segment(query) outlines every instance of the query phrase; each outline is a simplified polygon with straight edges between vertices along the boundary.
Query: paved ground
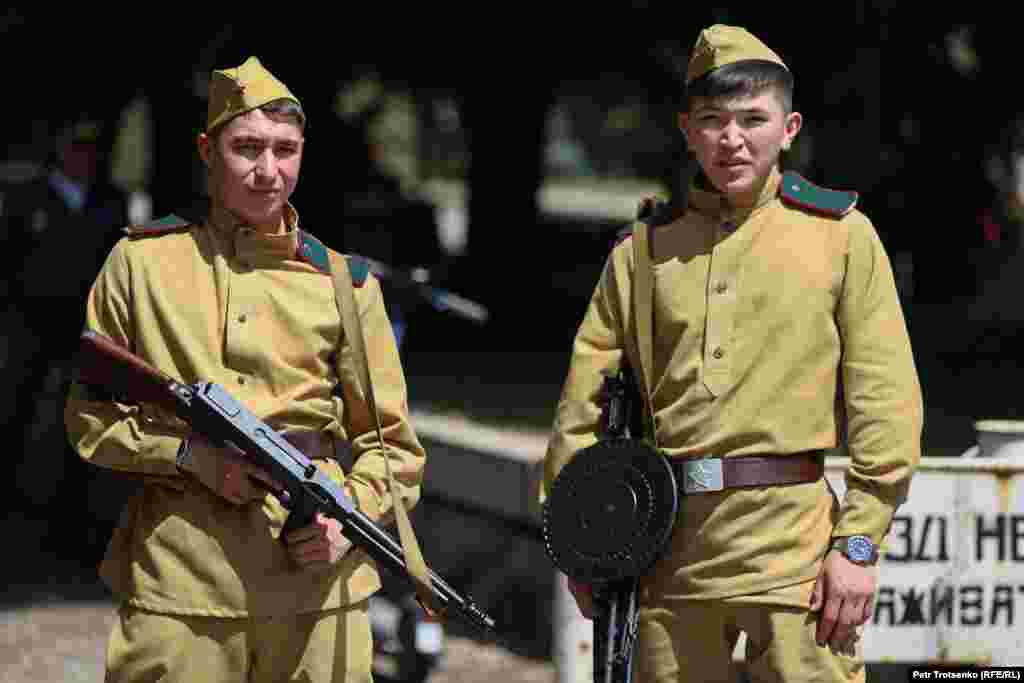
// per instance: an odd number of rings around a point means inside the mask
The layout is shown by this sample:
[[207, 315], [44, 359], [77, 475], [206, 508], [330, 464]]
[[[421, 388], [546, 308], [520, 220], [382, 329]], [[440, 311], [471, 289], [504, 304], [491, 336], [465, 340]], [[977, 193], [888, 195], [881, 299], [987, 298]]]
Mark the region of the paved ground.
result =
[[86, 604], [82, 605], [51, 605], [10, 610], [0, 614], [0, 669], [3, 683], [36, 683], [62, 681], [69, 683], [97, 682], [102, 680], [102, 664], [105, 639], [112, 623], [113, 606]]
[[[0, 520], [0, 536], [8, 539], [11, 550], [19, 552], [17, 561], [0, 562], [0, 683], [100, 683], [102, 676], [105, 646], [115, 615], [115, 605], [88, 560], [63, 555], [55, 549], [47, 522], [30, 513], [13, 513]], [[455, 624], [449, 627], [442, 667], [431, 675], [427, 683], [553, 683], [554, 667], [545, 657], [549, 625], [545, 614], [536, 615], [537, 607], [550, 592], [550, 587], [542, 582], [528, 594], [508, 595], [458, 575], [457, 586], [472, 585], [472, 595], [515, 636], [515, 651], [477, 643]], [[479, 572], [500, 586], [508, 584], [527, 590], [529, 566], [537, 562], [537, 550], [519, 548], [523, 543], [512, 539], [500, 547], [507, 565], [502, 572]], [[468, 519], [426, 502], [417, 508], [417, 515], [429, 515], [429, 520], [418, 522], [424, 528], [441, 531], [451, 545], [454, 525], [494, 536], [497, 532], [484, 520]], [[431, 564], [445, 576], [453, 576], [456, 562], [439, 558]], [[424, 543], [432, 558], [441, 550], [436, 541]], [[509, 604], [530, 608], [525, 612], [510, 609]]]
[[[0, 683], [99, 683], [102, 679], [103, 656], [106, 640], [115, 615], [114, 605], [107, 603], [79, 603], [58, 602], [31, 607], [22, 607], [0, 612]], [[444, 666], [429, 677], [428, 683], [549, 683], [554, 680], [554, 669], [550, 663], [523, 658], [493, 647], [480, 645], [470, 640], [455, 638], [448, 640]]]

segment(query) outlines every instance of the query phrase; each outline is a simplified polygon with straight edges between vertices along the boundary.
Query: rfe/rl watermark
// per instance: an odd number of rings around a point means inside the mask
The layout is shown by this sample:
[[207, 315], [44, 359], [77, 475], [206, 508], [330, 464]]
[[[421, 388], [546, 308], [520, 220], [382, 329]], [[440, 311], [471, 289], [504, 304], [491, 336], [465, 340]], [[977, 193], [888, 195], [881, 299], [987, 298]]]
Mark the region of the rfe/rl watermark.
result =
[[927, 667], [915, 667], [910, 669], [908, 680], [913, 681], [978, 680], [1013, 680], [1017, 681], [1024, 680], [1024, 667], [979, 667], [949, 668]]

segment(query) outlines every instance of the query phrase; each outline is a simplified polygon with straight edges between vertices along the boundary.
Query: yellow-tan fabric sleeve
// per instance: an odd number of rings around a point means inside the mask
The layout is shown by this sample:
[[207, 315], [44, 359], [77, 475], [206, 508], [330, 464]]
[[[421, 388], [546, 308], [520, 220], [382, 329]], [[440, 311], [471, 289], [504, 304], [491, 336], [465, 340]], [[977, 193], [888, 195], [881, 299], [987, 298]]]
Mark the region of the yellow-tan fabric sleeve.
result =
[[[149, 477], [154, 480], [168, 481], [174, 486], [180, 486], [181, 477], [175, 466], [175, 458], [185, 431], [174, 426], [173, 421], [144, 413], [139, 406], [120, 403], [97, 395], [95, 389], [73, 382], [65, 406], [65, 425], [69, 441], [83, 459], [99, 466]], [[131, 274], [126, 252], [129, 240], [121, 240], [110, 252], [88, 296], [86, 310], [85, 328], [99, 333], [130, 350], [135, 351], [134, 332], [131, 321]]]
[[625, 340], [631, 307], [629, 298], [632, 261], [631, 239], [627, 239], [616, 247], [608, 258], [573, 343], [567, 376], [556, 411], [553, 429], [544, 460], [544, 474], [539, 493], [540, 503], [544, 502], [557, 475], [577, 451], [597, 443], [602, 409], [601, 392], [604, 377], [619, 370], [625, 350]]
[[837, 320], [842, 342], [841, 374], [847, 420], [848, 446], [851, 463], [846, 476], [847, 491], [834, 536], [865, 534], [878, 544], [887, 532], [896, 509], [907, 498], [910, 479], [921, 457], [921, 436], [923, 425], [923, 400], [906, 325], [898, 297], [891, 265], [875, 229], [863, 214], [856, 211], [843, 221], [848, 231], [845, 274], [837, 314]]

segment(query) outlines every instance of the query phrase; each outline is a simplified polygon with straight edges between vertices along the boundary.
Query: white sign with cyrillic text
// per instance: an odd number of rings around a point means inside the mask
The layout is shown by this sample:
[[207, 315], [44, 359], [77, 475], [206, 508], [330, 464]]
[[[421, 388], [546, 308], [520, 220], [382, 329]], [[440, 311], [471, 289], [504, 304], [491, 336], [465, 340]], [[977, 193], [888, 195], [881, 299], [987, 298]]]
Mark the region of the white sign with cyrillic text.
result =
[[[872, 619], [863, 634], [864, 652], [867, 662], [902, 662], [955, 661], [997, 665], [1024, 665], [1024, 485], [1020, 484], [1024, 471], [986, 459], [962, 459], [932, 458], [925, 461], [914, 476], [908, 501], [898, 509], [882, 548], [878, 593]], [[827, 475], [839, 495], [844, 491], [843, 470], [847, 460], [830, 459]]]

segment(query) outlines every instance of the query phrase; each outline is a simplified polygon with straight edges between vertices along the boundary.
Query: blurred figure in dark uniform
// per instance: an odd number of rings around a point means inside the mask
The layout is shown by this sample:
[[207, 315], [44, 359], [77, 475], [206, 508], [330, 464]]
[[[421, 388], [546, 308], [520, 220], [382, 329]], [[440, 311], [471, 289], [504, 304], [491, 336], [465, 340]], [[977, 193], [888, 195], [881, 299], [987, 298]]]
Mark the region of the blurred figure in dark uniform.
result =
[[[47, 505], [55, 513], [69, 503], [81, 512], [63, 519], [89, 519], [86, 497], [93, 474], [70, 449], [63, 435], [63, 399], [69, 380], [68, 372], [82, 326], [85, 297], [100, 265], [119, 236], [117, 228], [128, 223], [127, 198], [108, 179], [109, 140], [99, 119], [79, 116], [59, 128], [51, 158], [44, 164], [6, 163], [0, 182], [0, 231], [7, 245], [3, 295], [7, 334], [3, 373], [6, 390], [0, 410], [13, 438], [12, 478], [22, 498], [13, 505], [39, 518]], [[103, 550], [102, 532], [92, 528], [69, 529], [63, 525], [59, 544], [70, 556], [93, 564]]]
[[973, 323], [966, 346], [972, 353], [1011, 358], [1022, 357], [1021, 347], [1017, 341], [1024, 330], [1024, 312], [1017, 303], [1024, 281], [1022, 270], [1024, 263], [1024, 116], [1019, 116], [1007, 122], [988, 154], [986, 165], [986, 176], [994, 190], [992, 202], [978, 214], [975, 243], [982, 242], [982, 248], [975, 247], [972, 254], [977, 294], [971, 299], [966, 317]]
[[[337, 248], [373, 259], [373, 271], [379, 278], [396, 343], [405, 360], [411, 335], [413, 347], [429, 345], [433, 339], [448, 338], [467, 315], [462, 308], [441, 314], [433, 287], [444, 286], [454, 254], [442, 244], [437, 208], [416, 190], [421, 181], [418, 138], [423, 124], [412, 96], [402, 86], [388, 83], [373, 68], [357, 66], [338, 94], [336, 127], [332, 131], [334, 144], [347, 152], [339, 155], [338, 177], [344, 178], [338, 189], [342, 207], [342, 228], [337, 234]], [[378, 683], [419, 683], [426, 680], [443, 660], [445, 634], [442, 624], [427, 619], [405, 583], [382, 573], [382, 590], [369, 602], [374, 644], [373, 675]]]
[[1024, 243], [1024, 116], [1020, 116], [1008, 123], [1002, 130], [997, 147], [990, 152], [987, 162], [987, 178], [997, 191], [993, 204], [980, 215], [978, 220], [986, 245], [1000, 248], [1009, 255], [1016, 253]]
[[[388, 83], [372, 68], [356, 66], [351, 80], [339, 91], [337, 110], [340, 125], [335, 131], [337, 143], [349, 151], [342, 157], [347, 165], [341, 172], [346, 181], [341, 186], [344, 225], [337, 248], [372, 258], [411, 274], [422, 282], [441, 284], [447, 271], [447, 260], [439, 241], [435, 207], [415, 190], [419, 182], [418, 153], [419, 118], [412, 96], [402, 88]], [[399, 285], [400, 281], [379, 272], [396, 340], [401, 350], [412, 320], [419, 330], [435, 316], [416, 289]], [[452, 324], [446, 320], [439, 324]]]

